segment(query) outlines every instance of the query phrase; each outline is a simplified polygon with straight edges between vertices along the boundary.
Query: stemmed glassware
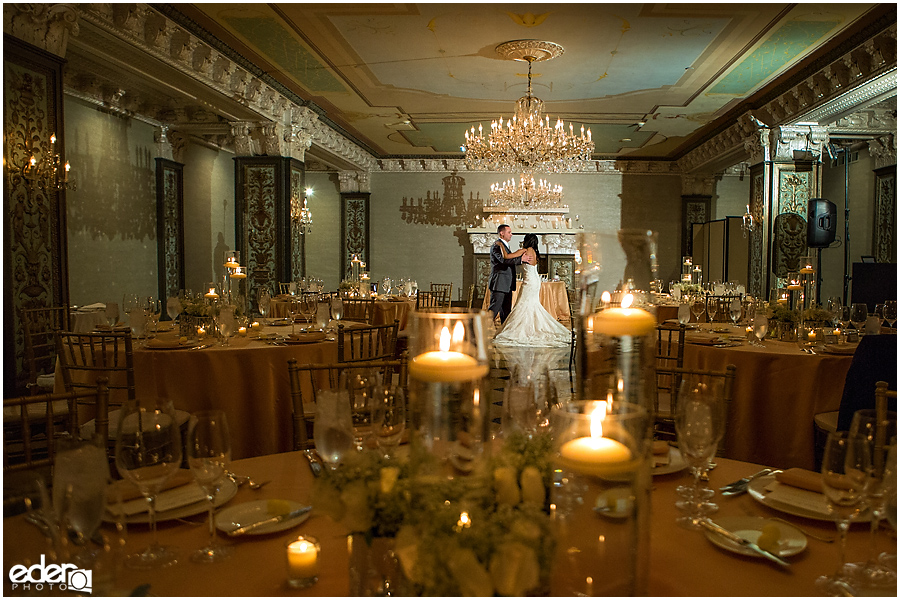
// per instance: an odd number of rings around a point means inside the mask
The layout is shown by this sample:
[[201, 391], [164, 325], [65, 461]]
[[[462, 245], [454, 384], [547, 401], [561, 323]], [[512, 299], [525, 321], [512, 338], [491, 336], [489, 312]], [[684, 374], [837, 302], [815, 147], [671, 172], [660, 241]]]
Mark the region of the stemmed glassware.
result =
[[693, 487], [688, 507], [688, 514], [677, 518], [676, 522], [681, 526], [690, 529], [700, 529], [699, 521], [706, 514], [719, 508], [713, 503], [704, 503], [703, 493], [700, 488], [700, 477], [715, 454], [718, 444], [724, 435], [725, 419], [721, 384], [706, 384], [693, 377], [687, 376], [681, 383], [675, 414], [675, 425], [679, 448], [689, 465], [693, 476]]
[[406, 400], [403, 388], [399, 386], [386, 386], [377, 389], [383, 393], [376, 393], [372, 410], [372, 429], [378, 448], [384, 453], [385, 457], [389, 457], [399, 445], [406, 427]]
[[354, 442], [354, 431], [349, 399], [345, 389], [332, 391], [328, 390], [319, 390], [317, 395], [316, 414], [313, 431], [316, 451], [331, 470], [335, 470], [343, 457], [351, 448]]
[[823, 575], [816, 579], [816, 587], [825, 595], [854, 595], [852, 586], [845, 572], [845, 560], [846, 538], [852, 518], [860, 513], [864, 506], [865, 489], [869, 464], [869, 456], [864, 438], [852, 435], [848, 432], [831, 432], [826, 442], [821, 469], [824, 493], [830, 510], [834, 517], [840, 536], [838, 570], [832, 575]]
[[339, 297], [335, 297], [331, 299], [330, 310], [331, 318], [335, 321], [340, 321], [343, 315], [343, 300]]
[[144, 335], [147, 319], [147, 314], [146, 307], [139, 297], [134, 294], [125, 294], [123, 298], [123, 310], [128, 316], [132, 337], [136, 339]]
[[897, 312], [896, 301], [891, 300], [885, 302], [884, 306], [883, 313], [884, 320], [888, 322], [888, 326], [893, 329], [894, 324], [897, 320]]
[[220, 544], [215, 533], [215, 496], [226, 474], [231, 457], [231, 446], [226, 417], [222, 410], [211, 410], [198, 412], [192, 415], [187, 440], [188, 463], [196, 481], [206, 494], [209, 512], [209, 539], [206, 546], [195, 551], [191, 555], [192, 560], [199, 562], [214, 562], [230, 556], [232, 552], [231, 547]]
[[872, 515], [870, 533], [870, 545], [868, 560], [857, 569], [854, 578], [859, 587], [867, 589], [895, 589], [897, 583], [896, 572], [878, 564], [876, 550], [876, 536], [881, 519], [885, 516], [886, 498], [890, 483], [887, 478], [892, 474], [887, 465], [890, 441], [896, 438], [897, 430], [896, 412], [887, 412], [880, 424], [875, 409], [862, 409], [854, 413], [850, 428], [850, 434], [861, 437], [865, 442], [865, 446], [869, 456], [869, 462], [865, 490], [865, 498]]
[[119, 308], [117, 303], [107, 303], [105, 310], [105, 316], [111, 329], [117, 325], [119, 317]]
[[354, 444], [357, 451], [363, 451], [367, 439], [372, 432], [372, 413], [375, 398], [380, 387], [377, 370], [373, 369], [357, 370], [351, 372], [343, 372], [341, 379], [341, 390], [346, 389], [349, 395], [354, 435]]
[[264, 322], [270, 310], [271, 297], [267, 287], [261, 287], [257, 293], [257, 307], [260, 315]]
[[235, 322], [234, 309], [229, 306], [224, 306], [219, 308], [218, 314], [216, 318], [216, 323], [221, 340], [222, 345], [228, 346], [230, 337], [234, 333], [235, 327]]
[[712, 301], [706, 303], [706, 309], [708, 317], [708, 321], [713, 324], [718, 310], [718, 302], [716, 299], [712, 299]]
[[739, 297], [735, 297], [729, 304], [729, 315], [732, 321], [733, 325], [736, 326], [742, 315], [742, 304]]
[[381, 284], [381, 294], [386, 296], [390, 295], [392, 286], [392, 281], [390, 277], [384, 277]]
[[850, 310], [850, 321], [856, 330], [858, 331], [862, 330], [868, 317], [867, 305], [864, 303], [852, 303]]
[[117, 470], [137, 487], [149, 504], [149, 521], [152, 539], [150, 546], [138, 553], [126, 557], [125, 565], [135, 568], [150, 568], [170, 566], [177, 562], [177, 549], [161, 546], [158, 541], [156, 522], [156, 498], [163, 485], [178, 469], [182, 460], [182, 441], [172, 402], [160, 398], [143, 396], [135, 400], [128, 400], [122, 408], [118, 426], [115, 452]]
[[698, 323], [700, 322], [700, 318], [706, 310], [706, 301], [705, 297], [701, 294], [696, 294], [691, 297], [691, 311], [695, 318]]
[[182, 304], [180, 300], [176, 297], [168, 297], [166, 301], [166, 310], [170, 320], [174, 321], [182, 311]]
[[840, 297], [830, 297], [827, 302], [826, 309], [830, 314], [832, 318], [832, 324], [835, 328], [839, 325], [841, 316], [842, 302]]
[[753, 333], [756, 339], [756, 341], [751, 340], [750, 345], [761, 347], [764, 347], [763, 340], [768, 330], [768, 321], [766, 313], [765, 305], [760, 304], [756, 306], [752, 319], [752, 323]]
[[302, 296], [300, 308], [304, 318], [308, 321], [310, 330], [314, 327], [314, 320], [318, 304], [317, 294], [313, 293], [307, 293]]
[[60, 441], [53, 473], [53, 504], [60, 526], [61, 533], [72, 532], [77, 536], [76, 543], [81, 547], [75, 556], [75, 560], [83, 565], [89, 565], [93, 559], [93, 555], [84, 545], [99, 527], [106, 502], [106, 489], [109, 477], [109, 467], [106, 449], [100, 445], [103, 441], [97, 443], [65, 438]]

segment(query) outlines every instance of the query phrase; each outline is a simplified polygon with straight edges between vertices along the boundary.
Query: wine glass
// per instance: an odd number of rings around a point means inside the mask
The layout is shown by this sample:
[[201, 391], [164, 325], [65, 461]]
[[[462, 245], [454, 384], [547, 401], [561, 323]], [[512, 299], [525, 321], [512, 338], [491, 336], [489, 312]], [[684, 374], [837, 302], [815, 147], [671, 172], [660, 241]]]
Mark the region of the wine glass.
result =
[[172, 402], [152, 396], [144, 396], [126, 402], [121, 410], [115, 449], [117, 470], [137, 487], [148, 503], [151, 544], [140, 552], [126, 557], [125, 564], [133, 568], [154, 568], [175, 565], [178, 557], [177, 549], [159, 545], [156, 524], [156, 499], [163, 485], [178, 469], [182, 460], [182, 441]]
[[696, 320], [699, 324], [701, 315], [703, 315], [706, 310], [706, 302], [705, 297], [701, 294], [696, 294], [691, 297], [691, 311], [694, 316]]
[[383, 393], [377, 393], [373, 403], [372, 416], [372, 429], [377, 445], [382, 451], [386, 457], [390, 457], [399, 445], [406, 427], [406, 400], [403, 388], [399, 386], [386, 386], [378, 389]]
[[231, 456], [231, 447], [226, 416], [222, 410], [211, 410], [197, 412], [192, 416], [187, 438], [187, 449], [188, 463], [196, 481], [205, 493], [208, 501], [209, 523], [209, 538], [206, 546], [191, 553], [191, 559], [198, 562], [216, 562], [231, 555], [233, 548], [218, 543], [215, 531], [215, 496], [226, 474]]
[[867, 305], [864, 303], [852, 303], [850, 310], [850, 321], [856, 330], [858, 331], [863, 328], [868, 317]]
[[764, 347], [763, 340], [768, 330], [768, 321], [764, 304], [756, 307], [752, 319], [751, 323], [756, 340], [751, 340], [750, 345], [760, 347]]
[[699, 521], [707, 514], [718, 509], [716, 505], [708, 502], [704, 504], [703, 493], [700, 488], [700, 477], [715, 454], [716, 449], [724, 434], [725, 418], [721, 384], [704, 383], [693, 377], [687, 376], [681, 383], [675, 413], [675, 426], [680, 451], [690, 466], [693, 477], [692, 491], [688, 505], [688, 514], [677, 518], [676, 522], [681, 526], [688, 529], [700, 529]]
[[869, 458], [864, 438], [852, 435], [848, 432], [833, 432], [828, 435], [825, 447], [821, 469], [824, 493], [830, 511], [834, 517], [840, 536], [838, 548], [839, 558], [838, 568], [834, 574], [820, 576], [815, 583], [818, 590], [827, 595], [844, 595], [853, 588], [845, 572], [845, 556], [847, 532], [852, 518], [860, 513], [864, 506], [864, 500]]
[[148, 338], [155, 337], [157, 330], [161, 314], [161, 303], [152, 297], [148, 297], [145, 304], [146, 310], [146, 316], [145, 333]]
[[729, 314], [731, 319], [734, 326], [736, 326], [742, 315], [742, 304], [739, 298], [735, 297], [729, 304]]
[[386, 296], [391, 294], [392, 280], [388, 277], [384, 277], [382, 281], [381, 288], [381, 294]]
[[229, 345], [229, 337], [233, 334], [235, 327], [235, 322], [234, 309], [228, 306], [224, 306], [219, 309], [216, 319], [216, 324], [218, 332], [222, 339], [221, 341], [222, 345], [227, 346]]
[[854, 413], [849, 432], [865, 440], [865, 446], [869, 456], [869, 469], [867, 475], [865, 491], [866, 503], [872, 514], [870, 533], [870, 543], [868, 560], [856, 569], [855, 582], [859, 587], [867, 589], [895, 588], [897, 581], [895, 572], [880, 565], [877, 560], [876, 545], [876, 535], [881, 519], [885, 516], [886, 500], [889, 484], [887, 478], [890, 474], [890, 470], [886, 468], [890, 441], [896, 437], [897, 431], [896, 413], [888, 411], [880, 424], [875, 409], [862, 409]]
[[309, 323], [311, 329], [314, 325], [314, 320], [318, 304], [318, 300], [315, 293], [309, 293], [302, 296], [301, 301], [301, 310], [304, 317]]
[[367, 439], [372, 431], [372, 414], [374, 399], [379, 388], [378, 375], [376, 369], [356, 369], [352, 372], [346, 371], [342, 374], [341, 388], [348, 391], [352, 417], [354, 436], [354, 443], [357, 451], [363, 451]]
[[182, 305], [180, 301], [177, 297], [168, 297], [166, 303], [166, 310], [170, 320], [174, 321], [182, 311]]
[[888, 322], [888, 326], [893, 328], [895, 323], [897, 319], [896, 306], [896, 301], [886, 301], [884, 305], [883, 314], [884, 320]]
[[343, 315], [343, 300], [339, 297], [331, 298], [330, 309], [331, 318], [336, 321], [340, 321]]
[[264, 322], [266, 316], [269, 314], [271, 299], [269, 291], [267, 287], [261, 287], [257, 293], [257, 306], [260, 315]]
[[678, 308], [677, 318], [680, 325], [685, 325], [690, 322], [691, 310], [691, 303], [687, 301], [680, 301]]
[[842, 302], [840, 297], [830, 297], [826, 304], [826, 309], [830, 314], [832, 318], [832, 326], [837, 327], [840, 322]]
[[117, 303], [107, 303], [105, 310], [105, 316], [111, 329], [117, 325], [119, 317], [119, 307]]
[[109, 477], [109, 466], [106, 448], [97, 444], [72, 438], [62, 438], [59, 442], [53, 474], [53, 504], [62, 532], [70, 532], [75, 534], [77, 544], [81, 547], [76, 556], [76, 561], [82, 564], [89, 564], [95, 555], [83, 546], [93, 535], [100, 524], [106, 503], [106, 490]]
[[331, 470], [335, 470], [340, 463], [342, 458], [351, 448], [354, 442], [354, 431], [349, 399], [346, 390], [319, 390], [317, 395], [316, 410], [313, 432], [316, 451]]
[[708, 317], [708, 321], [712, 324], [715, 320], [715, 318], [718, 311], [718, 301], [714, 298], [708, 301], [706, 305], [706, 309]]

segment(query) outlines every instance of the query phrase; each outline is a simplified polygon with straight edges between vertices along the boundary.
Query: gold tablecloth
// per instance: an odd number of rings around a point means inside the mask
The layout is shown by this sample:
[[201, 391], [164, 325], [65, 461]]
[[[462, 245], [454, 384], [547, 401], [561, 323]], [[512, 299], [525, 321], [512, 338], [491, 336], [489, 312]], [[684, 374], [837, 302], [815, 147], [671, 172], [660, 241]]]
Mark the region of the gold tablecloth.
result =
[[[337, 341], [327, 341], [308, 344], [272, 345], [245, 337], [236, 336], [231, 339], [230, 346], [215, 346], [203, 349], [143, 349], [135, 341], [134, 358], [135, 390], [137, 395], [150, 393], [172, 400], [174, 408], [188, 412], [212, 409], [223, 409], [231, 426], [232, 458], [243, 458], [292, 450], [292, 434], [290, 391], [286, 360], [293, 357], [301, 364], [337, 362]], [[291, 332], [289, 327], [264, 327], [265, 332]], [[57, 368], [56, 389], [63, 392], [62, 376]]]
[[[327, 517], [314, 513], [304, 524], [284, 532], [231, 539], [220, 535], [220, 540], [234, 548], [232, 557], [213, 564], [196, 564], [186, 556], [207, 542], [208, 527], [169, 521], [159, 523], [160, 543], [178, 547], [183, 556], [176, 566], [163, 569], [143, 570], [121, 569], [115, 581], [115, 594], [124, 596], [141, 584], [150, 584], [150, 596], [345, 596], [349, 594], [347, 531]], [[735, 554], [714, 546], [702, 533], [686, 531], [676, 524], [676, 487], [690, 481], [687, 471], [654, 477], [651, 495], [650, 544], [647, 593], [651, 596], [816, 596], [815, 578], [834, 572], [837, 555], [836, 546], [809, 538], [806, 550], [787, 559], [792, 567], [784, 570], [763, 559]], [[231, 470], [259, 481], [272, 481], [258, 492], [243, 486], [226, 506], [263, 499], [285, 499], [309, 503], [313, 478], [303, 455], [294, 452], [234, 461]], [[315, 535], [321, 545], [319, 582], [303, 591], [286, 587], [285, 543], [301, 534]], [[41, 533], [20, 515], [3, 520], [5, 574], [13, 565], [37, 562], [48, 547]], [[765, 507], [746, 495], [725, 498], [717, 494], [715, 500], [721, 508], [713, 518], [732, 516], [784, 517], [817, 534], [834, 535], [833, 523], [792, 517]], [[709, 486], [714, 489], [761, 469], [759, 465], [717, 458], [718, 467], [710, 472]], [[847, 560], [865, 560], [868, 540], [868, 524], [853, 525], [848, 535]], [[149, 544], [150, 536], [147, 525], [128, 525], [125, 553], [136, 552]], [[896, 542], [882, 532], [877, 536], [877, 551], [896, 552]], [[3, 578], [5, 595], [13, 593], [7, 576]], [[104, 535], [115, 535], [112, 525], [102, 525]], [[202, 524], [205, 511], [190, 519]]]
[[684, 360], [685, 367], [720, 370], [730, 363], [736, 366], [735, 386], [725, 437], [725, 454], [732, 458], [783, 468], [796, 467], [814, 469], [814, 414], [839, 409], [845, 377], [853, 356], [820, 354], [812, 355], [802, 352], [795, 343], [767, 340], [763, 349], [746, 344], [730, 348], [720, 348], [686, 343]]
[[[570, 322], [571, 316], [565, 282], [561, 281], [542, 281], [540, 292], [540, 303], [547, 311], [559, 321], [566, 324]], [[488, 310], [490, 306], [491, 291], [487, 289], [483, 302], [483, 309]], [[512, 292], [512, 304], [514, 307], [517, 300], [518, 288]], [[520, 281], [517, 285], [521, 285]]]
[[[403, 331], [406, 327], [409, 311], [414, 310], [416, 305], [415, 300], [401, 300], [397, 301], [381, 300], [376, 300], [374, 310], [374, 319], [373, 324], [377, 325], [386, 324], [392, 324], [395, 319], [400, 321], [399, 329]], [[287, 301], [273, 299], [270, 304], [271, 318], [283, 318], [289, 316], [289, 307], [290, 303]]]

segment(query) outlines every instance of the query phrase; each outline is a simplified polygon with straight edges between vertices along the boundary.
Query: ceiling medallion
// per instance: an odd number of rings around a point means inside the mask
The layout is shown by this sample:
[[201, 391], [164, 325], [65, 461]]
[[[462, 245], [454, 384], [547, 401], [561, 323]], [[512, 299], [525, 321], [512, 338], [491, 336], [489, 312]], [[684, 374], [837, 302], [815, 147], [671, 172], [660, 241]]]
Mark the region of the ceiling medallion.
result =
[[528, 62], [528, 82], [527, 93], [517, 101], [515, 115], [504, 124], [502, 117], [491, 124], [491, 130], [486, 137], [481, 125], [466, 132], [465, 157], [468, 168], [517, 173], [530, 178], [535, 172], [570, 172], [581, 171], [585, 161], [590, 160], [594, 147], [589, 128], [586, 134], [583, 125], [579, 136], [575, 134], [570, 123], [568, 133], [561, 118], [551, 127], [549, 117], [543, 117], [543, 102], [532, 93], [532, 63], [555, 58], [564, 52], [563, 47], [555, 43], [536, 40], [517, 40], [501, 44], [496, 48], [497, 54], [506, 59]]

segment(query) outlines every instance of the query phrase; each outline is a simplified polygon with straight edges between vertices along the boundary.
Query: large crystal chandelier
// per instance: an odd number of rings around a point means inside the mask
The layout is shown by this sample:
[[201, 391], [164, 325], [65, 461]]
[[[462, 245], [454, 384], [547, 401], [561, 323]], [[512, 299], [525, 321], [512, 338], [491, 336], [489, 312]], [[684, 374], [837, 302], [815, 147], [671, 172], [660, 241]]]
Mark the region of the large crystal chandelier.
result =
[[291, 200], [291, 219], [297, 224], [299, 233], [303, 235], [310, 233], [312, 226], [312, 214], [307, 204], [308, 200], [308, 196], [312, 195], [312, 189], [307, 188], [301, 203], [299, 198], [293, 197]]
[[471, 168], [530, 174], [534, 172], [572, 172], [582, 170], [583, 161], [590, 160], [594, 147], [590, 131], [581, 126], [580, 136], [576, 135], [570, 123], [568, 133], [561, 118], [551, 127], [550, 118], [543, 116], [543, 101], [532, 94], [532, 63], [553, 58], [563, 53], [563, 47], [555, 43], [535, 40], [518, 40], [498, 45], [496, 51], [501, 57], [528, 62], [528, 80], [527, 93], [517, 101], [515, 115], [504, 123], [503, 118], [492, 122], [490, 133], [486, 136], [481, 125], [466, 132], [465, 154], [467, 166]]
[[488, 207], [510, 210], [533, 208], [558, 208], [561, 204], [563, 186], [551, 184], [547, 181], [542, 179], [536, 181], [533, 177], [524, 173], [520, 174], [518, 186], [513, 177], [502, 183], [491, 184]]

